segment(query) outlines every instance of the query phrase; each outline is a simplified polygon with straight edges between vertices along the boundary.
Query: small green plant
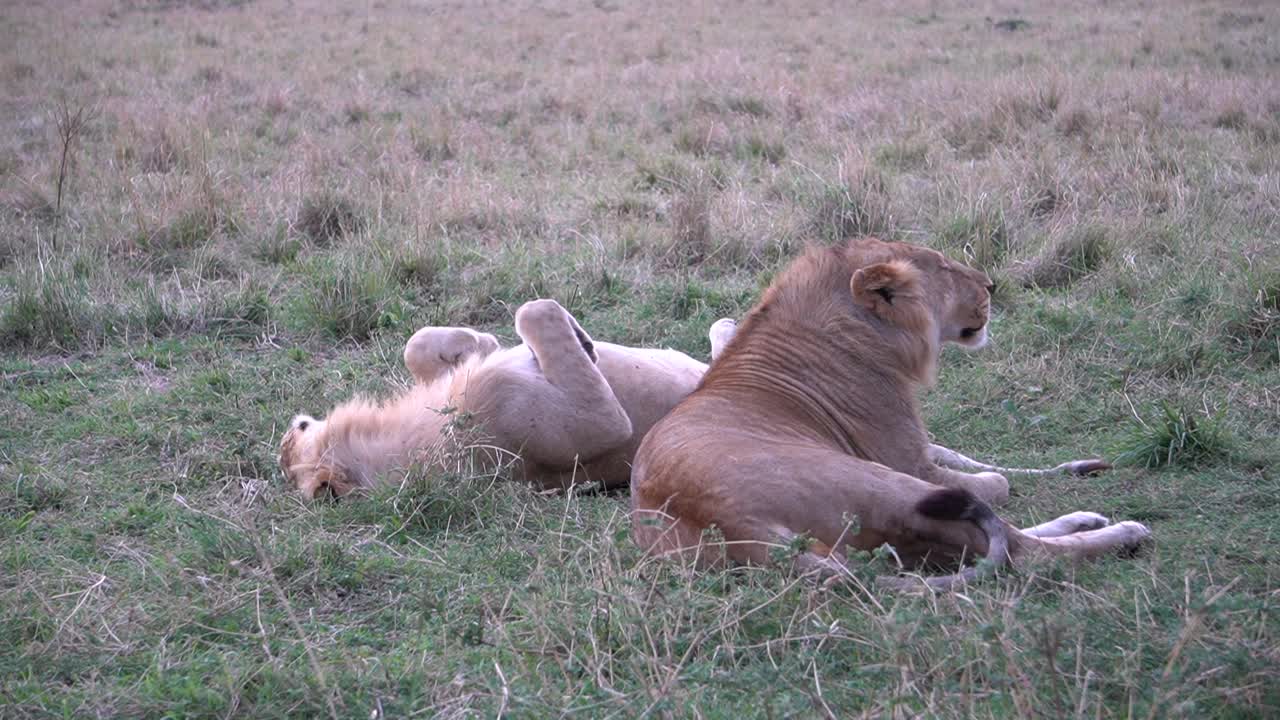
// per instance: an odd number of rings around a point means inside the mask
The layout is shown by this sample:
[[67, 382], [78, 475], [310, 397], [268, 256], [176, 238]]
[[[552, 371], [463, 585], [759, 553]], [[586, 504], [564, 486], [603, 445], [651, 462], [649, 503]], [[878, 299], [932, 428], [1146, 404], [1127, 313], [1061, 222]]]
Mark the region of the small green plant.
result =
[[1231, 442], [1223, 423], [1223, 411], [1211, 417], [1202, 416], [1184, 407], [1167, 403], [1162, 403], [1159, 415], [1150, 420], [1137, 419], [1127, 433], [1120, 438], [1113, 449], [1114, 463], [1118, 465], [1140, 466], [1150, 469], [1165, 466], [1195, 466], [1230, 455]]
[[448, 258], [439, 249], [414, 247], [406, 249], [393, 257], [391, 261], [391, 272], [396, 281], [403, 285], [428, 294], [434, 294], [439, 292], [447, 280]]
[[444, 126], [427, 130], [414, 126], [410, 130], [410, 140], [415, 153], [422, 161], [430, 163], [445, 162], [454, 159], [456, 155], [455, 142], [448, 127]]
[[358, 100], [350, 100], [343, 106], [342, 111], [343, 118], [348, 124], [355, 125], [367, 121], [371, 115], [371, 111], [368, 105]]
[[176, 168], [182, 159], [182, 153], [172, 134], [167, 126], [162, 125], [150, 132], [145, 140], [147, 147], [138, 159], [143, 172], [150, 173], [167, 174]]
[[1213, 124], [1215, 128], [1234, 130], [1242, 130], [1246, 128], [1248, 124], [1248, 115], [1242, 107], [1236, 106], [1230, 106], [1221, 111], [1214, 120]]
[[155, 337], [162, 337], [192, 329], [197, 326], [197, 319], [183, 309], [178, 300], [165, 291], [152, 280], [139, 289], [130, 324]]
[[674, 139], [674, 146], [678, 151], [699, 157], [721, 151], [723, 144], [722, 131], [718, 132], [716, 126], [699, 124], [681, 128], [677, 133]]
[[293, 262], [297, 257], [301, 249], [300, 241], [288, 233], [285, 227], [281, 224], [277, 229], [262, 237], [253, 249], [253, 256], [266, 263], [277, 265], [285, 265]]
[[[219, 216], [211, 206], [195, 205], [182, 211], [168, 224], [151, 232], [139, 236], [137, 243], [146, 253], [146, 266], [153, 271], [170, 269], [186, 265], [192, 252], [206, 248], [218, 232], [228, 226], [228, 220]], [[214, 262], [225, 262], [225, 258], [214, 253]]]
[[266, 289], [258, 283], [251, 281], [244, 284], [238, 291], [224, 297], [214, 310], [209, 322], [210, 327], [222, 336], [237, 338], [251, 338], [257, 336], [272, 319], [272, 304]]

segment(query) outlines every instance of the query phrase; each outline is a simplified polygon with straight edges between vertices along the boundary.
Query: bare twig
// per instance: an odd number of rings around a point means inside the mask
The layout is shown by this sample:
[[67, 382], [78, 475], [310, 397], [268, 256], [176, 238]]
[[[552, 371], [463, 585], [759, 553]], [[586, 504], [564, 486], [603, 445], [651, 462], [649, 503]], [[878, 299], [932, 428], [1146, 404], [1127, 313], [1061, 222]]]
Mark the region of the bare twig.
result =
[[53, 249], [58, 250], [58, 234], [68, 169], [72, 156], [72, 147], [83, 134], [87, 126], [97, 115], [96, 108], [86, 105], [78, 105], [73, 108], [64, 98], [55, 110], [55, 121], [61, 148], [60, 159], [56, 183], [56, 199], [51, 242]]

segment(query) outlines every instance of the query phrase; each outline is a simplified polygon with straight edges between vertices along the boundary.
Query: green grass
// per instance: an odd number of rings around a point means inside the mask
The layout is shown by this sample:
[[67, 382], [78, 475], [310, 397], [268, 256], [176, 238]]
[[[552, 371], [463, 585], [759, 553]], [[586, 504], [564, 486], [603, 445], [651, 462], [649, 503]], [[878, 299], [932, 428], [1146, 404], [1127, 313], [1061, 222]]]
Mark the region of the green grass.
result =
[[1191, 466], [1202, 465], [1227, 456], [1230, 450], [1230, 440], [1222, 426], [1222, 412], [1213, 417], [1202, 417], [1194, 411], [1165, 404], [1150, 422], [1138, 417], [1129, 433], [1118, 441], [1111, 452], [1116, 464], [1130, 464], [1150, 468], [1174, 464]]
[[[1135, 25], [1132, 7], [1030, 3], [1011, 18], [963, 7], [905, 11], [894, 4], [757, 4], [728, 16], [718, 3], [457, 6], [426, 14], [403, 3], [376, 4], [356, 22], [335, 5], [259, 0], [253, 3], [17, 4], [0, 13], [0, 334], [0, 717], [122, 717], [1126, 717], [1265, 718], [1280, 712], [1277, 599], [1280, 588], [1280, 256], [1273, 243], [1280, 136], [1274, 109], [1280, 12], [1174, 1]], [[982, 266], [998, 285], [991, 346], [976, 354], [949, 348], [921, 405], [935, 441], [1004, 465], [1045, 465], [1101, 453], [1118, 465], [1099, 477], [1016, 479], [1003, 516], [1027, 526], [1081, 508], [1149, 524], [1154, 541], [1132, 556], [1020, 569], [954, 595], [923, 597], [821, 588], [772, 568], [703, 572], [642, 557], [631, 542], [626, 494], [545, 495], [462, 463], [334, 503], [301, 503], [276, 468], [276, 444], [294, 412], [320, 414], [357, 392], [381, 397], [407, 382], [402, 344], [422, 324], [471, 325], [513, 342], [512, 313], [535, 296], [559, 299], [598, 340], [675, 348], [705, 359], [709, 324], [747, 311], [773, 275], [808, 242], [833, 243], [866, 232], [929, 245]], [[62, 98], [100, 110], [72, 147], [60, 211], [54, 212], [60, 149], [48, 111]]]

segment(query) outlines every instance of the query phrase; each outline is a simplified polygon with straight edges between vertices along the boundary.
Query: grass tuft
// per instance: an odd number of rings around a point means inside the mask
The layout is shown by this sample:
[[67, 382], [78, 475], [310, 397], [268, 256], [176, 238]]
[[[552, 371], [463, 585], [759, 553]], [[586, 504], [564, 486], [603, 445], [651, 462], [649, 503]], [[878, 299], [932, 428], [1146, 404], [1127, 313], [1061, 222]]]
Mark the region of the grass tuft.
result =
[[1241, 107], [1233, 105], [1224, 109], [1214, 118], [1213, 124], [1214, 128], [1234, 130], [1238, 131], [1246, 129], [1249, 123], [1249, 118], [1247, 112]]
[[310, 270], [306, 289], [306, 299], [311, 323], [337, 339], [350, 339], [360, 342], [367, 341], [376, 329], [398, 325], [402, 308], [395, 284], [387, 271], [378, 264], [372, 266], [355, 258], [318, 261]]
[[896, 141], [878, 146], [874, 152], [873, 157], [877, 165], [886, 169], [901, 171], [909, 171], [924, 167], [928, 160], [929, 145], [922, 141]]
[[82, 283], [68, 273], [52, 270], [40, 272], [34, 281], [22, 282], [0, 316], [0, 344], [37, 349], [53, 349], [68, 350], [88, 344], [97, 339], [101, 332], [99, 318]]
[[1087, 140], [1091, 137], [1096, 121], [1094, 116], [1087, 108], [1073, 107], [1060, 113], [1056, 123], [1056, 130], [1065, 136]]
[[422, 161], [430, 163], [440, 163], [452, 160], [456, 157], [456, 142], [447, 126], [434, 127], [428, 130], [414, 125], [410, 130], [410, 139], [414, 152]]
[[841, 182], [833, 183], [822, 181], [804, 200], [809, 214], [811, 232], [820, 240], [833, 244], [855, 237], [874, 236], [891, 239], [896, 229], [886, 179], [876, 170], [866, 169]]
[[284, 226], [280, 225], [274, 230], [263, 235], [252, 250], [253, 256], [265, 263], [276, 265], [286, 265], [295, 261], [301, 249], [301, 242], [290, 234]]
[[743, 159], [763, 161], [773, 165], [779, 165], [786, 157], [787, 153], [785, 145], [781, 140], [770, 140], [758, 135], [752, 135], [738, 144], [736, 148], [736, 154]]
[[1129, 431], [1118, 440], [1113, 447], [1114, 464], [1118, 466], [1136, 466], [1150, 469], [1167, 466], [1194, 467], [1225, 458], [1230, 454], [1232, 443], [1225, 427], [1222, 411], [1211, 417], [1206, 417], [1184, 407], [1163, 403], [1158, 416], [1149, 421], [1139, 419], [1134, 421]]
[[219, 219], [205, 208], [193, 208], [182, 213], [175, 220], [147, 239], [147, 245], [153, 248], [165, 250], [188, 250], [204, 245], [219, 229]]
[[364, 227], [364, 220], [357, 205], [346, 197], [333, 191], [326, 190], [306, 197], [298, 211], [297, 229], [313, 243], [320, 246], [326, 246], [355, 234]]
[[1006, 222], [1003, 208], [983, 199], [970, 212], [955, 216], [938, 230], [938, 244], [945, 250], [962, 256], [967, 263], [990, 274], [1002, 264], [1010, 248], [1010, 232]]
[[57, 211], [53, 203], [37, 189], [27, 184], [23, 184], [15, 191], [0, 197], [0, 203], [16, 217], [43, 222], [51, 222], [56, 216]]
[[713, 251], [713, 242], [710, 213], [710, 192], [704, 187], [699, 185], [682, 192], [673, 200], [670, 210], [671, 227], [669, 240], [665, 247], [658, 248], [660, 265], [670, 268], [676, 268], [697, 265], [704, 261]]
[[1236, 318], [1227, 323], [1226, 334], [1233, 340], [1250, 356], [1280, 363], [1280, 271], [1275, 271], [1265, 275], [1257, 282], [1249, 300], [1237, 311]]
[[149, 133], [146, 139], [146, 148], [139, 158], [140, 166], [143, 172], [152, 173], [167, 174], [176, 168], [182, 159], [181, 151], [172, 134], [167, 126], [162, 125]]
[[737, 96], [726, 99], [725, 104], [726, 109], [732, 112], [747, 115], [756, 118], [766, 118], [771, 114], [767, 103], [763, 100], [759, 98], [747, 96]]
[[1108, 233], [1103, 227], [1096, 225], [1087, 225], [1075, 228], [1052, 242], [1038, 255], [1015, 269], [1013, 275], [1024, 287], [1063, 288], [1094, 272], [1102, 265], [1109, 253], [1110, 241]]
[[196, 320], [191, 313], [185, 311], [178, 300], [166, 293], [153, 279], [140, 289], [133, 310], [131, 325], [154, 337], [165, 337], [189, 330], [197, 325]]
[[209, 327], [220, 336], [243, 339], [256, 338], [273, 320], [274, 308], [266, 287], [258, 282], [249, 279], [236, 291], [225, 296], [214, 310], [208, 322]]
[[419, 247], [406, 248], [393, 257], [391, 263], [391, 273], [394, 279], [403, 286], [410, 287], [429, 295], [436, 295], [447, 285], [448, 259], [444, 252], [438, 249]]

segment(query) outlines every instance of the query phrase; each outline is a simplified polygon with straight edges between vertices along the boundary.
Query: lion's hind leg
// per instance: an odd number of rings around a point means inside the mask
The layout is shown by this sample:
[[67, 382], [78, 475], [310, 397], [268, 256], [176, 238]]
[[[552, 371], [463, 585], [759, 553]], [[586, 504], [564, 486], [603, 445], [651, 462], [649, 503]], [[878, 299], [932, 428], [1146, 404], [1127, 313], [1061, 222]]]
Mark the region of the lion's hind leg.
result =
[[1016, 560], [1029, 554], [1067, 557], [1075, 559], [1087, 559], [1097, 557], [1110, 552], [1137, 547], [1152, 535], [1150, 530], [1142, 524], [1134, 521], [1123, 521], [1093, 530], [1086, 530], [1060, 536], [1040, 537], [1018, 532], [1014, 538], [1014, 555]]
[[526, 303], [517, 311], [515, 319], [516, 331], [533, 354], [544, 383], [524, 382], [509, 389], [522, 395], [506, 404], [511, 413], [504, 420], [515, 440], [519, 439], [524, 454], [540, 463], [559, 468], [572, 467], [575, 462], [584, 462], [616, 448], [631, 438], [632, 427], [630, 419], [604, 376], [596, 365], [597, 357], [593, 340], [571, 315], [554, 300], [542, 299]]
[[493, 335], [459, 327], [424, 327], [417, 331], [407, 343], [404, 352], [404, 361], [407, 368], [417, 381], [426, 384], [431, 383], [472, 355], [486, 356], [499, 349], [499, 343]]
[[[797, 571], [816, 573], [824, 579], [850, 575], [847, 567], [853, 551], [871, 551], [886, 543], [898, 548], [909, 565], [922, 558], [989, 556], [981, 571], [966, 567], [955, 574], [928, 578], [923, 584], [943, 590], [979, 578], [979, 573], [1008, 561], [1009, 535], [1017, 532], [993, 513], [989, 506], [964, 489], [945, 488], [836, 451], [797, 444], [753, 443], [750, 436], [738, 442], [701, 445], [697, 440], [683, 440], [678, 447], [694, 456], [669, 465], [659, 457], [638, 460], [641, 478], [633, 477], [633, 508], [659, 508], [697, 528], [714, 526], [723, 536], [724, 554], [738, 564], [788, 564]], [[890, 587], [915, 587], [921, 580], [886, 580]], [[671, 550], [682, 546], [693, 536], [670, 536]]]
[[[952, 574], [924, 576], [882, 576], [875, 579], [876, 587], [894, 590], [909, 590], [924, 587], [940, 590], [949, 590], [977, 581], [1008, 562], [1009, 533], [1013, 532], [987, 505], [967, 491], [956, 489], [939, 489], [931, 491], [916, 502], [910, 512], [935, 529], [955, 523], [972, 526], [951, 540], [963, 538], [958, 548], [960, 557], [970, 548], [966, 541], [975, 529], [985, 538], [985, 555], [989, 560], [976, 566], [964, 567]], [[813, 575], [830, 582], [855, 579], [844, 554], [836, 548], [821, 542], [810, 542], [806, 550], [795, 555], [791, 563], [797, 571]], [[913, 561], [930, 554], [931, 548], [951, 555], [958, 547], [931, 547], [933, 543], [916, 540], [913, 530], [902, 536], [904, 549], [914, 545], [911, 557]], [[873, 532], [859, 537], [859, 544], [876, 543], [883, 539], [893, 541], [895, 536]], [[784, 529], [776, 533], [794, 547], [794, 540]], [[844, 544], [841, 538], [836, 545]]]

